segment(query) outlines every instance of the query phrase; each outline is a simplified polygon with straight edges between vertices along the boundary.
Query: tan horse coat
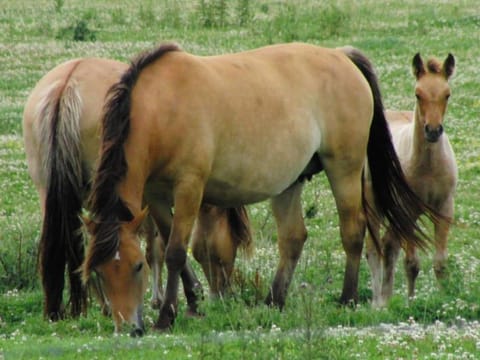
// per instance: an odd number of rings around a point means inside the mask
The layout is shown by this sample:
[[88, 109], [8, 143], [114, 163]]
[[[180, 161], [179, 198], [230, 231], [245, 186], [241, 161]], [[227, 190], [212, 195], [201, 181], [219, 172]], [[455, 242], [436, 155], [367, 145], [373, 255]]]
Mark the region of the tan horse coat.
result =
[[[42, 214], [44, 221], [39, 252], [42, 281], [44, 289], [45, 315], [54, 320], [64, 316], [62, 299], [64, 268], [69, 265], [71, 314], [75, 316], [86, 309], [86, 294], [80, 283], [79, 275], [76, 271], [83, 259], [83, 240], [78, 230], [80, 226], [79, 216], [90, 186], [99, 152], [100, 126], [105, 98], [108, 90], [129, 66], [117, 61], [97, 58], [73, 59], [59, 65], [46, 74], [36, 85], [29, 97], [24, 110], [23, 127], [24, 142], [28, 169], [39, 195]], [[204, 268], [213, 293], [222, 293], [228, 286], [237, 247], [249, 247], [251, 238], [245, 209], [222, 209], [209, 207], [202, 210], [192, 244], [195, 255]], [[150, 218], [145, 227], [147, 242], [147, 257], [153, 275], [152, 288], [152, 303], [156, 306], [161, 306], [161, 274], [164, 258], [164, 244], [156, 234], [156, 230]], [[191, 283], [196, 280], [185, 277], [186, 281]], [[76, 198], [69, 202], [72, 192]], [[140, 293], [145, 288], [142, 284]]]
[[[425, 209], [407, 186], [388, 134], [376, 77], [367, 58], [355, 49], [328, 49], [305, 44], [281, 44], [235, 54], [201, 57], [181, 51], [174, 45], [164, 45], [137, 58], [112, 91], [104, 118], [101, 155], [90, 201], [96, 225], [83, 267], [84, 280], [94, 270], [105, 275], [104, 279], [126, 296], [121, 271], [114, 270], [118, 264], [113, 255], [119, 251], [122, 268], [132, 274], [143, 260], [128, 248], [138, 238], [129, 223], [135, 223], [142, 213], [144, 199], [158, 226], [171, 229], [166, 254], [168, 273], [165, 301], [155, 327], [162, 329], [170, 327], [176, 317], [179, 279], [185, 265], [188, 240], [201, 205], [236, 206], [271, 199], [273, 213], [277, 223], [280, 260], [266, 303], [283, 307], [290, 282], [306, 238], [300, 199], [304, 179], [324, 169], [329, 180], [339, 213], [341, 238], [347, 257], [341, 302], [355, 301], [357, 297], [358, 274], [366, 222], [370, 220], [364, 201], [362, 175], [367, 153], [372, 176], [375, 197], [389, 221], [400, 232], [411, 228], [411, 213]], [[172, 205], [174, 209], [173, 219], [166, 212]], [[417, 236], [413, 241], [423, 243]], [[402, 194], [401, 202], [395, 195]]]

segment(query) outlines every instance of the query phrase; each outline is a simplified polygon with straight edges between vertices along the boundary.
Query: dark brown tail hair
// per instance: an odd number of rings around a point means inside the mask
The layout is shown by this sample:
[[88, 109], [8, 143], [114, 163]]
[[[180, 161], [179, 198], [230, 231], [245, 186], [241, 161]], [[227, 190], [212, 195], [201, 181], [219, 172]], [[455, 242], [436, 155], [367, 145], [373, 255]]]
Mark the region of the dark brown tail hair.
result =
[[87, 304], [87, 296], [81, 282], [80, 274], [76, 271], [80, 266], [83, 260], [84, 247], [82, 235], [80, 231], [81, 224], [79, 216], [82, 206], [85, 174], [81, 164], [81, 154], [78, 122], [81, 115], [81, 101], [73, 83], [70, 82], [70, 75], [78, 64], [77, 62], [64, 82], [56, 84], [44, 99], [38, 116], [42, 117], [42, 140], [45, 144], [43, 148], [44, 166], [46, 170], [46, 201], [39, 247], [39, 264], [45, 300], [44, 309], [44, 315], [53, 320], [63, 317], [62, 302], [65, 278], [65, 270], [67, 266], [70, 289], [70, 314], [75, 317], [86, 312]]
[[[356, 49], [347, 47], [341, 49], [350, 59], [362, 73], [369, 84], [372, 92], [374, 103], [374, 111], [367, 148], [367, 155], [376, 208], [379, 210], [380, 216], [384, 216], [393, 230], [405, 241], [410, 241], [425, 250], [432, 241], [419, 226], [416, 221], [420, 214], [424, 213], [436, 223], [441, 216], [423, 202], [411, 189], [407, 183], [392, 142], [391, 136], [385, 116], [381, 93], [376, 75], [373, 66], [366, 56]], [[371, 213], [364, 197], [364, 207], [367, 213], [367, 223], [370, 224], [368, 219]], [[379, 250], [378, 239], [374, 239]]]

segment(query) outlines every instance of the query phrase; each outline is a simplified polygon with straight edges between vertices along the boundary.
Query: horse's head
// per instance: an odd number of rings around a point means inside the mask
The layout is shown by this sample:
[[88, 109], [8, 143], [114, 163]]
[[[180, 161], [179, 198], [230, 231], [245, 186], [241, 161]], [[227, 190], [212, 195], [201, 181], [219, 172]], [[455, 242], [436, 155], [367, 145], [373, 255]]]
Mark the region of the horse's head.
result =
[[115, 325], [115, 331], [119, 332], [124, 322], [133, 326], [131, 336], [140, 336], [144, 334], [143, 313], [143, 302], [148, 280], [148, 265], [144, 254], [140, 246], [138, 232], [146, 214], [146, 209], [130, 221], [118, 223], [116, 227], [112, 227], [110, 223], [96, 223], [92, 219], [87, 226], [91, 237], [82, 270], [84, 283], [88, 281], [93, 270], [100, 279], [107, 302], [110, 307]]
[[443, 120], [450, 94], [450, 88], [447, 80], [454, 74], [455, 64], [455, 60], [452, 54], [448, 54], [447, 58], [442, 64], [435, 59], [431, 59], [424, 63], [418, 52], [413, 58], [412, 65], [413, 69], [413, 73], [417, 80], [415, 89], [416, 103], [416, 118], [424, 128], [425, 138], [430, 142], [436, 142], [443, 133]]

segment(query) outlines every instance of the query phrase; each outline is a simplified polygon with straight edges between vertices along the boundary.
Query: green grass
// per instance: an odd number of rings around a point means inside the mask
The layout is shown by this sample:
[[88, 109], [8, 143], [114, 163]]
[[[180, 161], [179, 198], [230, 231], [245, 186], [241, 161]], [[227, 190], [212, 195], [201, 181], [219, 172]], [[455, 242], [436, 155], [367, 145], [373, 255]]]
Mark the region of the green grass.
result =
[[[480, 10], [474, 0], [460, 2], [399, 0], [335, 1], [291, 1], [203, 0], [122, 1], [0, 0], [0, 189], [0, 359], [71, 358], [84, 359], [132, 358], [211, 359], [345, 359], [476, 358], [480, 352], [480, 247], [477, 240], [480, 229], [480, 141], [478, 137], [480, 105], [478, 94]], [[61, 62], [75, 57], [96, 56], [128, 61], [139, 52], [166, 40], [175, 40], [186, 50], [198, 54], [216, 54], [243, 50], [277, 42], [302, 41], [333, 47], [349, 44], [362, 49], [376, 66], [387, 108], [411, 110], [414, 104], [413, 79], [410, 70], [411, 59], [417, 51], [425, 57], [435, 55], [443, 60], [450, 51], [457, 59], [457, 71], [451, 82], [452, 95], [447, 115], [446, 129], [456, 153], [460, 176], [456, 197], [455, 222], [449, 241], [450, 281], [444, 290], [439, 290], [433, 273], [431, 257], [423, 253], [416, 298], [410, 304], [406, 299], [406, 284], [400, 260], [398, 268], [394, 296], [387, 309], [376, 311], [370, 308], [370, 276], [366, 262], [362, 263], [359, 289], [361, 301], [356, 309], [339, 307], [337, 303], [343, 278], [344, 255], [339, 238], [337, 218], [332, 196], [324, 175], [320, 175], [306, 186], [304, 198], [309, 236], [291, 286], [285, 310], [281, 313], [261, 305], [277, 264], [275, 227], [267, 203], [249, 207], [254, 230], [256, 250], [252, 259], [238, 258], [235, 296], [224, 300], [204, 300], [202, 307], [206, 315], [201, 319], [192, 319], [180, 314], [172, 334], [158, 334], [150, 330], [142, 340], [113, 335], [113, 321], [102, 316], [97, 305], [92, 305], [87, 317], [55, 323], [44, 322], [41, 315], [42, 301], [36, 268], [36, 249], [40, 223], [38, 197], [27, 173], [21, 136], [21, 122], [23, 106], [31, 89], [46, 72]], [[157, 313], [148, 308], [146, 315], [147, 327], [156, 319]]]

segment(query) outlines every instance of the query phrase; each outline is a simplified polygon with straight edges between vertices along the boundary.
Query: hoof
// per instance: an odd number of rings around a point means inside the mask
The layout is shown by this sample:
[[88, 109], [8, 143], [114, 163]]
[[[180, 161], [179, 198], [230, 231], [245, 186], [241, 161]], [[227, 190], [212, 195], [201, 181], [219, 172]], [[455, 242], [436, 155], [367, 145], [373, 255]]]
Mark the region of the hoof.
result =
[[163, 331], [170, 330], [173, 326], [176, 315], [176, 311], [174, 311], [173, 306], [171, 307], [167, 307], [164, 305], [160, 311], [160, 313], [157, 321], [154, 325], [154, 329], [156, 330]]
[[143, 329], [139, 328], [136, 328], [130, 332], [130, 336], [133, 337], [140, 337], [144, 336], [145, 332]]

